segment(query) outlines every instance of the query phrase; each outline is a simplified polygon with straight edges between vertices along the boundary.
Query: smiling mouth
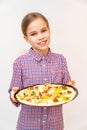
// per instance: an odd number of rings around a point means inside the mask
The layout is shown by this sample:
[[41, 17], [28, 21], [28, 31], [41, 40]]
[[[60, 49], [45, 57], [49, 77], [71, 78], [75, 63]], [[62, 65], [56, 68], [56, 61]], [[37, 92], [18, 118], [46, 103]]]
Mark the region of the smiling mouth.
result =
[[43, 41], [42, 41], [37, 44], [39, 45], [45, 45], [47, 41], [47, 40]]

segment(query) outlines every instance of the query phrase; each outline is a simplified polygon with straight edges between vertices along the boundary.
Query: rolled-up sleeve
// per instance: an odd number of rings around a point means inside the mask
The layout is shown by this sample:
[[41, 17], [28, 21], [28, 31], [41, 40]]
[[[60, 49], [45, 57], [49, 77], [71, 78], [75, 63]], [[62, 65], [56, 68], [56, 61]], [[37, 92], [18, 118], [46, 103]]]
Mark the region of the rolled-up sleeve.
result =
[[67, 64], [66, 59], [67, 58], [63, 57], [62, 64], [62, 68], [63, 72], [62, 70], [63, 74], [62, 82], [66, 84], [71, 80], [70, 74], [69, 73]]
[[[15, 61], [13, 65], [13, 72], [11, 81], [10, 86], [8, 91], [10, 96], [11, 91], [13, 87], [18, 87], [20, 90], [23, 86], [22, 81], [21, 66], [19, 63], [20, 62]], [[11, 99], [10, 97], [11, 102], [16, 106], [19, 106], [21, 104], [19, 103], [14, 103]]]

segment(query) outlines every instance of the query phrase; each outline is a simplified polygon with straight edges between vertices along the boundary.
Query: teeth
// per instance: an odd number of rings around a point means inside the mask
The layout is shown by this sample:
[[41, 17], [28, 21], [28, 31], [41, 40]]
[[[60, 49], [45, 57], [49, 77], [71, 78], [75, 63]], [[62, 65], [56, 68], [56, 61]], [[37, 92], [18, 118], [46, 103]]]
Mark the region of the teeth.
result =
[[45, 42], [44, 40], [43, 42], [39, 42], [38, 44], [44, 44]]

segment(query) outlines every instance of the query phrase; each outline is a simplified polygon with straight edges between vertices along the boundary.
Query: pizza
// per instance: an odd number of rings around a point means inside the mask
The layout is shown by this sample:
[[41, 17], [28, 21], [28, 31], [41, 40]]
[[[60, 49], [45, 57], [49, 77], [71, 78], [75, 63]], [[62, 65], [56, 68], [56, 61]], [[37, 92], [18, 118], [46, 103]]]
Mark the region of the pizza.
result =
[[15, 94], [16, 99], [21, 103], [28, 104], [26, 105], [41, 106], [53, 106], [63, 104], [69, 102], [75, 98], [77, 96], [78, 92], [76, 88], [70, 85], [62, 84], [55, 84], [45, 83], [47, 84], [36, 85], [32, 87], [32, 86], [27, 87], [19, 91]]

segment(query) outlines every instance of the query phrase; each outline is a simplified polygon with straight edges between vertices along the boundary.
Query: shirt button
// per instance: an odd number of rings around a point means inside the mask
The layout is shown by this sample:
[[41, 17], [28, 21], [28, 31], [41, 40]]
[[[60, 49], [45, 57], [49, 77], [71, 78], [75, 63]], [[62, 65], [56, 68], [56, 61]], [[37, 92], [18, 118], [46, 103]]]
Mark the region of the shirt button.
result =
[[43, 64], [43, 68], [44, 67], [47, 65]]
[[47, 81], [47, 78], [44, 78], [44, 81]]
[[47, 121], [43, 120], [43, 124], [44, 123]]
[[45, 109], [47, 109], [47, 107], [42, 108]]

